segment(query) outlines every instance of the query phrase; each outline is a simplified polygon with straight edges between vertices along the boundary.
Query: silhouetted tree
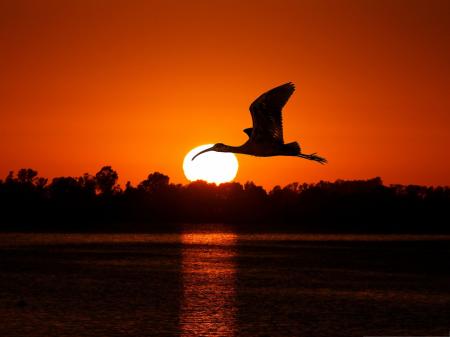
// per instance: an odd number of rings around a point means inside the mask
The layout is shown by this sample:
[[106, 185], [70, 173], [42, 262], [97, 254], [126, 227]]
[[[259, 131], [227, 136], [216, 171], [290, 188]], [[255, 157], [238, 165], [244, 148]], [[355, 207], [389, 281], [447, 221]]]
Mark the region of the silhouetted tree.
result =
[[167, 189], [169, 185], [169, 177], [159, 172], [155, 172], [150, 174], [149, 174], [147, 179], [141, 182], [138, 186], [138, 188], [143, 190], [147, 192], [155, 193], [159, 191], [163, 191]]
[[28, 169], [20, 169], [17, 175], [17, 179], [19, 183], [24, 184], [32, 184], [34, 180], [37, 176], [38, 172], [32, 169]]
[[79, 177], [78, 180], [79, 183], [85, 191], [88, 191], [92, 193], [93, 194], [95, 194], [95, 192], [97, 184], [96, 177], [88, 173], [86, 173], [82, 175], [84, 176]]
[[111, 195], [113, 192], [116, 185], [118, 179], [118, 175], [117, 172], [112, 169], [111, 166], [105, 166], [95, 175], [96, 181], [96, 185], [99, 192], [104, 195]]
[[82, 196], [82, 187], [78, 180], [74, 178], [70, 177], [58, 177], [54, 178], [49, 186], [49, 189], [52, 199], [57, 200], [64, 200], [68, 199], [70, 200], [77, 199]]
[[48, 182], [48, 178], [38, 177], [34, 180], [34, 185], [35, 185], [37, 189], [42, 190], [44, 189]]
[[14, 171], [9, 171], [9, 172], [5, 180], [6, 183], [14, 181]]

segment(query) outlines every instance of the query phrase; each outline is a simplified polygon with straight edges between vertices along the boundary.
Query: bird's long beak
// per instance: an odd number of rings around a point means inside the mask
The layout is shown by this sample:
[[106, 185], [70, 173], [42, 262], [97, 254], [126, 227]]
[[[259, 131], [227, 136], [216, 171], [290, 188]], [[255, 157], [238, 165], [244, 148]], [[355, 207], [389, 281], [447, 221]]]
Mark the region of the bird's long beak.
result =
[[204, 153], [209, 151], [213, 151], [213, 147], [206, 149], [196, 154], [191, 160], [193, 160], [200, 155]]

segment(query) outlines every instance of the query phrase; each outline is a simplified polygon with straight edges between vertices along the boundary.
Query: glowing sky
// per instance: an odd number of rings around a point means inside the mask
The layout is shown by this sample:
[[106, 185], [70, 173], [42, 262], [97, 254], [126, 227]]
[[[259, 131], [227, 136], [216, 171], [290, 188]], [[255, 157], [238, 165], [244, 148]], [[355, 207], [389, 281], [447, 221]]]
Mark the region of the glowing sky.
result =
[[291, 80], [298, 88], [284, 110], [285, 138], [286, 142], [298, 140], [306, 153], [317, 152], [330, 160], [326, 166], [295, 158], [257, 158], [238, 155], [240, 169], [236, 179], [241, 182], [252, 180], [267, 187], [297, 181], [315, 182], [319, 180], [360, 179], [381, 176], [386, 183], [450, 184], [450, 1], [295, 1], [287, 0], [267, 1], [217, 0], [103, 1], [81, 0], [29, 1], [0, 1], [0, 177], [22, 167], [36, 168], [42, 176], [80, 175], [86, 172], [95, 173], [103, 165], [110, 165], [119, 172], [122, 184], [127, 180], [137, 183], [154, 171], [160, 171], [170, 176], [173, 182], [187, 183], [182, 170], [183, 159], [187, 152], [198, 145], [219, 142], [238, 146], [247, 139], [242, 129], [252, 126], [248, 106], [260, 93]]

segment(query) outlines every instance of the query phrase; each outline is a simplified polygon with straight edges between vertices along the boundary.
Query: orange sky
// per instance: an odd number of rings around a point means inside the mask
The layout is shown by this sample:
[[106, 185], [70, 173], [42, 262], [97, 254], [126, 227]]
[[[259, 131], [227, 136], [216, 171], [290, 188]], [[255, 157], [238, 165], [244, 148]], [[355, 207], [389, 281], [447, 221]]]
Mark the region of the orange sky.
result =
[[248, 106], [260, 93], [290, 80], [296, 84], [297, 90], [284, 110], [285, 142], [298, 140], [306, 153], [317, 152], [330, 160], [326, 166], [295, 158], [258, 158], [239, 155], [240, 168], [236, 181], [252, 180], [267, 187], [294, 181], [313, 182], [320, 180], [357, 179], [381, 176], [386, 183], [450, 184], [450, 1], [300, 1], [170, 0], [148, 1], [103, 1], [81, 0], [29, 1], [0, 1], [0, 178], [9, 171], [31, 166], [47, 177], [95, 173], [103, 165], [112, 165], [119, 173], [122, 183], [129, 179], [135, 184], [156, 170], [169, 174], [173, 182], [186, 183], [182, 168], [183, 157], [192, 148], [201, 144], [220, 142], [238, 146], [247, 139], [242, 129], [252, 126]]

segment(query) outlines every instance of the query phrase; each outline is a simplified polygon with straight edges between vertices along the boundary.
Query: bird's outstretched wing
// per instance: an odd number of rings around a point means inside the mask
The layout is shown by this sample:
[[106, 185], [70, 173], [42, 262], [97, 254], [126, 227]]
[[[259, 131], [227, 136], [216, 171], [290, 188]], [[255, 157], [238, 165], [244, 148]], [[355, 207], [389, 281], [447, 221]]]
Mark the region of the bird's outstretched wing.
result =
[[283, 137], [282, 120], [282, 109], [296, 88], [292, 82], [287, 83], [272, 89], [258, 97], [250, 106], [250, 111], [252, 116], [253, 126], [253, 130], [251, 134], [251, 140], [257, 142], [279, 142], [284, 143]]

